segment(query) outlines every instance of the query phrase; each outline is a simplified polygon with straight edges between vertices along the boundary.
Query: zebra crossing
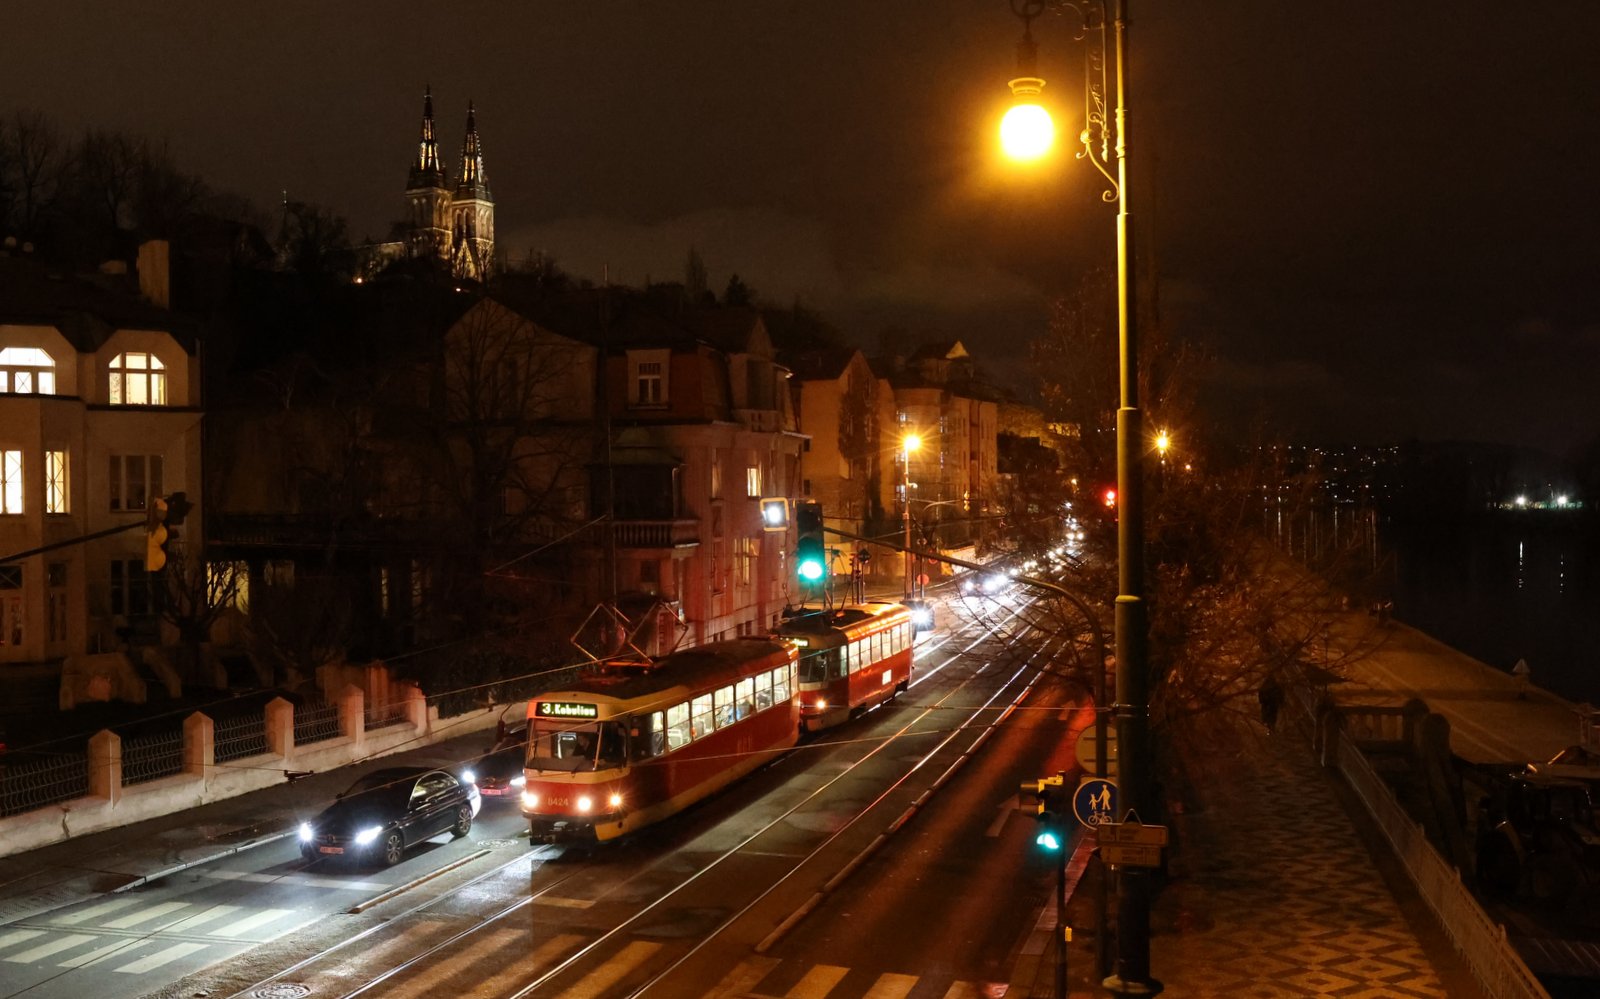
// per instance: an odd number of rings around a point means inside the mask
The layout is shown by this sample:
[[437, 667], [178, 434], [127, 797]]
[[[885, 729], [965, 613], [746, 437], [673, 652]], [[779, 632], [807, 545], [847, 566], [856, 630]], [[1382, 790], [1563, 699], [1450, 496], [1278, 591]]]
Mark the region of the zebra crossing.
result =
[[19, 965], [76, 969], [98, 964], [113, 972], [130, 975], [144, 974], [210, 949], [219, 957], [290, 932], [298, 926], [295, 909], [263, 908], [175, 901], [148, 903], [132, 896], [92, 904], [70, 911], [0, 927], [0, 966]]

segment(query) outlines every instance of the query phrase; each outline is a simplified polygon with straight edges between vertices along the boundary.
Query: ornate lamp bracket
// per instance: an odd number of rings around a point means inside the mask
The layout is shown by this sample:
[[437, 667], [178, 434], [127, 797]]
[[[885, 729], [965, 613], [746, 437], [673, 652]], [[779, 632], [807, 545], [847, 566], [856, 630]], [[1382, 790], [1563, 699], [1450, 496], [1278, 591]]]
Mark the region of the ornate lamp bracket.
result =
[[1075, 154], [1077, 159], [1087, 159], [1104, 178], [1110, 187], [1100, 195], [1105, 203], [1116, 203], [1121, 197], [1120, 187], [1110, 168], [1112, 160], [1113, 128], [1107, 106], [1107, 12], [1104, 0], [1009, 0], [1012, 11], [1024, 24], [1024, 36], [1018, 47], [1019, 73], [1022, 77], [1035, 78], [1034, 59], [1036, 46], [1031, 37], [1031, 21], [1046, 11], [1064, 15], [1070, 12], [1079, 22], [1074, 26], [1074, 40], [1086, 43], [1084, 86], [1084, 127], [1079, 137], [1082, 148]]

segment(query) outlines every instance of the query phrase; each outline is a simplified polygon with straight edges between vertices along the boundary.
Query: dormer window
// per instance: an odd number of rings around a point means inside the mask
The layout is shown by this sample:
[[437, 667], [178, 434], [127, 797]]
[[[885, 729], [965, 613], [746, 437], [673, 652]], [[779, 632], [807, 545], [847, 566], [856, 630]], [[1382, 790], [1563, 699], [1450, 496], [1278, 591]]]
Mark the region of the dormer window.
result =
[[668, 401], [668, 366], [670, 359], [670, 350], [637, 350], [628, 352], [629, 382], [629, 405], [635, 407], [664, 407]]
[[0, 393], [13, 394], [55, 394], [56, 388], [55, 373], [55, 363], [52, 357], [42, 349], [27, 347], [7, 347], [0, 350]]
[[109, 367], [110, 387], [110, 403], [114, 405], [167, 405], [166, 373], [162, 362], [153, 353], [127, 352], [113, 358]]

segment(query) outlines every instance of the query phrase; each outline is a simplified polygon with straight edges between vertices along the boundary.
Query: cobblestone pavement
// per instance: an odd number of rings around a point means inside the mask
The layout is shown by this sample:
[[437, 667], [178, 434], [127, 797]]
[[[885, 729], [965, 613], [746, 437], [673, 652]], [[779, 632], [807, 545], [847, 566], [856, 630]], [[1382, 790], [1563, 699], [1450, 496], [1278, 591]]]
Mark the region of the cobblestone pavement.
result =
[[[1152, 917], [1151, 965], [1167, 996], [1244, 999], [1474, 997], [1481, 995], [1460, 961], [1438, 937], [1421, 940], [1346, 811], [1330, 776], [1318, 768], [1302, 738], [1285, 732], [1273, 737], [1262, 736], [1238, 754], [1193, 773], [1185, 811], [1168, 819], [1176, 841], [1172, 875], [1158, 897]], [[1072, 996], [1105, 995], [1094, 972], [1096, 914], [1092, 898], [1099, 865], [1092, 864], [1073, 896], [1068, 913], [1075, 931], [1069, 961]], [[1012, 998], [1052, 995], [1053, 964], [1046, 947], [1028, 990], [1011, 989]]]

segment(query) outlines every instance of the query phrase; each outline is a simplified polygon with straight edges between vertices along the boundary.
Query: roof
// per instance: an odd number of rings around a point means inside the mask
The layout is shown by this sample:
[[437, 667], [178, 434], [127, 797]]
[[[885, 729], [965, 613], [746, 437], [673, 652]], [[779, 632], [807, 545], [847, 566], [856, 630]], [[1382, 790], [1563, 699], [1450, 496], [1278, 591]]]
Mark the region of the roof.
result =
[[0, 254], [0, 323], [47, 325], [56, 328], [78, 350], [89, 354], [99, 349], [119, 328], [167, 331], [188, 353], [194, 353], [197, 336], [195, 324], [141, 299], [134, 291], [131, 280], [123, 276], [97, 275], [92, 277], [69, 274], [28, 259]]
[[539, 694], [537, 700], [558, 700], [576, 695], [603, 696], [624, 701], [681, 687], [697, 689], [735, 680], [751, 663], [765, 659], [791, 661], [794, 654], [791, 646], [768, 638], [747, 637], [706, 644], [677, 652], [656, 661], [649, 667], [624, 666], [611, 673], [592, 677], [571, 688]]
[[796, 379], [803, 381], [826, 380], [835, 380], [841, 377], [857, 355], [861, 353], [858, 348], [845, 346], [808, 351], [794, 356], [790, 359], [790, 367]]

